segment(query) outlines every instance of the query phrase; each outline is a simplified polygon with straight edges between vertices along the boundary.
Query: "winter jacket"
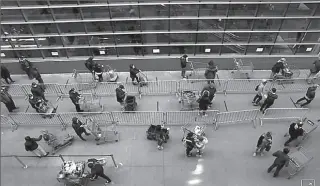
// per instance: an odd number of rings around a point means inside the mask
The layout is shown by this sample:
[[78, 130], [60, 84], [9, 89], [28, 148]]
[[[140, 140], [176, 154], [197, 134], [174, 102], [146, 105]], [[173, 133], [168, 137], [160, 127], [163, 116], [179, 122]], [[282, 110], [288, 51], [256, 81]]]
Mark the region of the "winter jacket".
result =
[[93, 176], [97, 175], [100, 176], [98, 175], [103, 175], [104, 174], [104, 170], [102, 165], [98, 164], [94, 164], [94, 166], [95, 167], [91, 168], [91, 174], [87, 177], [95, 177]]
[[267, 97], [266, 102], [273, 103], [274, 103], [274, 99], [275, 100], [279, 97], [277, 95], [271, 92], [268, 92], [268, 96]]
[[201, 93], [202, 96], [204, 91], [208, 91], [209, 93], [209, 97], [214, 96], [215, 95], [217, 91], [215, 87], [212, 87], [212, 88], [208, 85], [205, 87], [204, 87]]
[[94, 72], [97, 73], [102, 73], [103, 71], [103, 66], [101, 66], [95, 65], [94, 68]]
[[135, 68], [130, 68], [130, 77], [133, 78], [137, 76], [137, 74], [141, 71], [139, 69]]
[[37, 141], [40, 141], [42, 139], [42, 135], [41, 135], [37, 138], [31, 138], [31, 139], [26, 141], [25, 144], [25, 150], [28, 151], [33, 151], [37, 149], [38, 147]]
[[320, 60], [319, 59], [317, 60], [312, 64], [314, 64], [313, 68], [310, 69], [311, 73], [318, 73], [320, 70]]
[[316, 89], [318, 88], [314, 87], [309, 87], [307, 91], [306, 96], [309, 100], [313, 100], [315, 97]]
[[205, 78], [208, 79], [215, 79], [216, 74], [218, 70], [216, 66], [215, 65], [211, 65], [210, 67], [209, 65], [205, 72]]
[[87, 69], [91, 72], [95, 69], [94, 68], [95, 65], [93, 60], [88, 60], [90, 59], [86, 60], [85, 65]]
[[208, 109], [208, 105], [211, 104], [211, 103], [209, 99], [210, 98], [206, 96], [202, 96], [199, 101], [199, 106], [200, 110], [207, 110]]
[[303, 130], [302, 128], [297, 128], [296, 130], [295, 126], [297, 125], [296, 123], [292, 123], [289, 128], [289, 133], [291, 138], [295, 139], [299, 137], [300, 136], [302, 136], [304, 131]]
[[[265, 141], [271, 139], [272, 141], [272, 137], [268, 137], [264, 134], [262, 134], [259, 138], [257, 143], [257, 147], [260, 147], [263, 143], [265, 139]], [[269, 143], [271, 142], [267, 142], [265, 143]]]
[[33, 97], [33, 99], [30, 99], [29, 97], [29, 102], [32, 107], [35, 108], [37, 108], [35, 106], [39, 99], [37, 97]]
[[277, 157], [276, 158], [274, 162], [274, 164], [279, 165], [284, 165], [288, 166], [290, 158], [288, 155], [281, 151], [276, 151], [278, 152], [273, 153], [273, 156]]
[[1, 66], [1, 77], [4, 78], [4, 79], [9, 77], [10, 76], [10, 72], [9, 71], [5, 66]]
[[31, 92], [34, 96], [43, 97], [44, 95], [44, 90], [41, 86], [37, 85], [38, 86], [34, 87], [32, 85]]
[[261, 96], [263, 96], [263, 94], [265, 90], [265, 84], [261, 83], [260, 83], [258, 87], [257, 94]]
[[69, 97], [73, 103], [74, 104], [79, 104], [80, 96], [81, 95], [77, 92], [73, 92], [69, 91]]
[[125, 93], [122, 89], [118, 87], [117, 89], [116, 87], [116, 97], [118, 102], [123, 102], [125, 97]]
[[11, 102], [12, 98], [10, 94], [6, 91], [1, 91], [1, 102], [4, 102], [2, 103], [7, 104]]
[[25, 59], [23, 61], [19, 61], [19, 63], [20, 63], [22, 68], [24, 71], [29, 68], [32, 68], [33, 66], [31, 62]]
[[284, 65], [283, 62], [277, 62], [272, 68], [272, 72], [275, 73], [279, 73], [281, 69], [284, 69]]
[[186, 68], [187, 64], [187, 58], [186, 58], [182, 56], [181, 58], [180, 56], [180, 62], [181, 68]]

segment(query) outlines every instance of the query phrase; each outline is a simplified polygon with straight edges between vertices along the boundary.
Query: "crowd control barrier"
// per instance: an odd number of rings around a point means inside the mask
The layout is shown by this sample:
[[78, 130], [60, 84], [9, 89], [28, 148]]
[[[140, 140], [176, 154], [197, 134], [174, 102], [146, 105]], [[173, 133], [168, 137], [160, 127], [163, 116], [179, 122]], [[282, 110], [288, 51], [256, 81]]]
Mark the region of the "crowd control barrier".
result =
[[256, 128], [256, 124], [255, 124], [258, 116], [260, 112], [258, 109], [254, 109], [256, 110], [245, 110], [239, 111], [225, 112], [221, 112], [217, 114], [217, 119], [214, 128], [216, 131], [220, 126], [221, 125], [227, 125], [234, 124], [240, 122], [252, 122], [254, 128]]
[[308, 108], [268, 108], [260, 119], [260, 124], [262, 127], [264, 119], [265, 120], [288, 120], [297, 119], [301, 119], [305, 117], [309, 110]]

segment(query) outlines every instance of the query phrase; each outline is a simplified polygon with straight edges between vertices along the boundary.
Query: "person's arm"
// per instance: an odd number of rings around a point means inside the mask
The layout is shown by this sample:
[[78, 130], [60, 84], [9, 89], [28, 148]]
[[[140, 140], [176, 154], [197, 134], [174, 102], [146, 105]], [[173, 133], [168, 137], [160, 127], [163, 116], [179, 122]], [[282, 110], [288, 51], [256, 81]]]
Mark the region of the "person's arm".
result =
[[288, 156], [287, 160], [286, 158], [285, 166], [288, 167], [290, 161], [290, 157]]
[[40, 141], [42, 139], [42, 135], [41, 135], [37, 138], [31, 138], [35, 141]]
[[277, 151], [271, 155], [274, 155], [272, 156], [279, 157], [279, 151]]
[[261, 135], [258, 140], [257, 145], [258, 148], [261, 144], [264, 138], [264, 137], [265, 136]]

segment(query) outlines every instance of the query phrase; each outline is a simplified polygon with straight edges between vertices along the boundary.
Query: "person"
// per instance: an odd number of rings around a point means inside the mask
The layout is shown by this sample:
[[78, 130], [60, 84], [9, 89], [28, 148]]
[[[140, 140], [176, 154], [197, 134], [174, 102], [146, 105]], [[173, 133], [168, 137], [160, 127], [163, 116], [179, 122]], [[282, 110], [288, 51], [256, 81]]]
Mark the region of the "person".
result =
[[38, 84], [44, 85], [44, 82], [42, 78], [40, 73], [39, 72], [37, 68], [35, 68], [32, 70], [33, 76], [38, 82]]
[[141, 72], [142, 71], [138, 69], [132, 64], [130, 64], [129, 68], [130, 66], [130, 78], [132, 79], [132, 83], [135, 84], [134, 82], [135, 78], [139, 84], [140, 81], [137, 75], [140, 71]]
[[36, 106], [36, 105], [38, 101], [37, 97], [36, 97], [31, 94], [28, 95], [29, 99], [28, 100], [32, 108], [34, 108], [36, 111], [37, 112], [39, 113], [39, 110]]
[[158, 150], [163, 150], [163, 143], [167, 142], [166, 141], [166, 135], [161, 125], [157, 125], [156, 128], [156, 137], [157, 143], [158, 147], [157, 145]]
[[253, 102], [255, 106], [259, 105], [259, 103], [264, 95], [265, 89], [266, 83], [267, 85], [267, 80], [263, 79], [261, 83], [260, 84], [256, 86], [255, 91], [256, 89], [257, 93], [252, 102], [252, 104]]
[[278, 72], [279, 74], [280, 70], [284, 69], [284, 62], [286, 62], [286, 59], [285, 58], [281, 58], [281, 59], [277, 61], [277, 63], [273, 66], [271, 70], [272, 72], [270, 76], [270, 79], [274, 79], [274, 77]]
[[206, 111], [207, 110], [209, 105], [212, 104], [209, 99], [209, 91], [204, 91], [202, 95], [199, 99], [198, 104], [199, 102], [199, 115], [206, 116], [207, 116]]
[[86, 136], [88, 136], [91, 134], [89, 133], [84, 129], [86, 128], [83, 128], [83, 124], [77, 117], [73, 117], [72, 122], [72, 126], [77, 135], [79, 136], [81, 140], [85, 141], [87, 140], [82, 137], [82, 133], [85, 133]]
[[19, 62], [21, 66], [22, 70], [26, 72], [29, 78], [29, 79], [33, 79], [34, 78], [30, 72], [32, 71], [29, 71], [33, 68], [33, 64], [29, 61], [26, 59], [22, 57], [20, 59], [19, 57]]
[[263, 133], [259, 138], [257, 143], [256, 150], [253, 155], [254, 156], [258, 155], [263, 156], [263, 152], [264, 150], [269, 151], [271, 149], [272, 139], [272, 133], [270, 132], [266, 132], [268, 133]]
[[92, 178], [94, 180], [98, 178], [99, 177], [101, 177], [107, 180], [105, 184], [106, 185], [112, 182], [112, 181], [109, 177], [104, 174], [104, 169], [102, 165], [98, 163], [89, 163], [88, 166], [91, 170], [91, 174], [86, 177], [88, 177]]
[[311, 83], [311, 79], [313, 78], [319, 73], [320, 69], [320, 55], [318, 59], [314, 61], [312, 68], [310, 68], [310, 72], [308, 76], [307, 77], [307, 82], [310, 83]]
[[195, 143], [193, 135], [195, 135], [191, 132], [189, 132], [186, 137], [185, 139], [186, 145], [186, 154], [188, 157], [192, 156], [191, 152], [194, 148], [195, 147]]
[[[1, 78], [3, 78], [6, 82], [8, 84], [16, 82], [13, 80], [12, 81], [11, 75], [9, 71], [5, 66], [1, 65]], [[11, 82], [9, 82], [10, 79]]]
[[181, 74], [182, 78], [186, 78], [186, 72], [187, 64], [189, 61], [188, 62], [188, 57], [185, 53], [184, 55], [180, 57]]
[[42, 135], [41, 135], [37, 138], [31, 138], [30, 136], [26, 136], [25, 139], [25, 149], [26, 151], [30, 151], [40, 158], [48, 155], [50, 153], [48, 152], [47, 152], [42, 148], [43, 147], [36, 142], [39, 141], [42, 139]]
[[207, 80], [208, 78], [208, 84], [213, 83], [214, 83], [214, 80], [216, 76], [217, 71], [218, 71], [217, 67], [213, 61], [212, 59], [208, 64], [207, 68], [204, 75]]
[[79, 103], [79, 102], [81, 95], [77, 92], [76, 92], [74, 88], [73, 88], [69, 90], [69, 98], [70, 98], [72, 102], [75, 106], [77, 112], [82, 112], [85, 111], [81, 109]]
[[299, 104], [301, 101], [306, 100], [306, 102], [300, 105], [302, 107], [306, 105], [307, 105], [312, 102], [312, 101], [315, 97], [316, 91], [319, 86], [320, 85], [316, 84], [308, 88], [307, 92], [305, 96], [301, 98], [296, 101], [296, 104]]
[[273, 177], [277, 177], [278, 176], [280, 171], [284, 166], [288, 167], [290, 159], [290, 156], [289, 158], [288, 153], [291, 151], [287, 148], [284, 148], [283, 151], [280, 151], [280, 150], [272, 154], [277, 158], [273, 161], [275, 162], [268, 168], [267, 172], [270, 173], [276, 166], [276, 171], [274, 173]]
[[117, 87], [116, 90], [116, 94], [117, 102], [119, 102], [121, 106], [124, 106], [124, 102], [126, 95], [125, 89], [123, 85], [119, 85], [118, 89]]
[[98, 77], [99, 82], [102, 82], [103, 80], [103, 73], [104, 69], [103, 71], [103, 65], [99, 64], [95, 64], [97, 65], [94, 65], [93, 71], [94, 69], [94, 75], [97, 75]]
[[44, 93], [45, 91], [43, 87], [44, 86], [39, 86], [37, 83], [33, 82], [32, 85], [31, 89], [31, 93], [36, 97], [41, 97], [44, 101], [48, 102], [48, 101], [45, 97]]
[[274, 104], [274, 102], [278, 97], [278, 95], [276, 95], [276, 88], [272, 88], [272, 90], [268, 92], [267, 98], [266, 99], [262, 105], [260, 109], [260, 112], [261, 110], [264, 114], [266, 112], [264, 111]]
[[93, 60], [93, 57], [89, 57], [85, 62], [85, 65], [88, 70], [93, 74], [94, 73], [94, 69], [95, 63]]
[[304, 132], [303, 127], [302, 129], [303, 123], [301, 121], [298, 123], [292, 123], [289, 128], [289, 132], [290, 138], [286, 141], [284, 145], [287, 146], [289, 146], [289, 143], [295, 140], [300, 136], [303, 136]]
[[7, 91], [5, 87], [2, 87], [1, 90], [1, 102], [3, 102], [7, 108], [9, 112], [14, 112], [12, 111], [19, 108], [17, 107], [16, 106], [12, 98], [12, 97]]
[[216, 91], [217, 91], [213, 82], [210, 82], [210, 84], [204, 87], [201, 93], [202, 96], [204, 92], [204, 91], [208, 91], [209, 93], [209, 100], [211, 104], [210, 104], [209, 108], [210, 108], [214, 97], [215, 97]]

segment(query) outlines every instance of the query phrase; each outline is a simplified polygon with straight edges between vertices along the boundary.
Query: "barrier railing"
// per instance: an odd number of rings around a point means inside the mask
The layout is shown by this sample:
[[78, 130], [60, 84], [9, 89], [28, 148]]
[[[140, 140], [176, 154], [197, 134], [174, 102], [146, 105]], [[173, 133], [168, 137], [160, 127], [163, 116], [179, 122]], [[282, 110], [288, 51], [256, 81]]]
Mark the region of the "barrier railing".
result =
[[18, 127], [18, 125], [9, 117], [2, 115], [1, 116], [1, 127], [10, 127], [12, 130], [13, 131], [17, 129]]
[[264, 115], [260, 118], [260, 123], [261, 127], [263, 124], [263, 120], [288, 120], [297, 119], [301, 119], [305, 117], [309, 110], [308, 108], [271, 108], [266, 110]]
[[195, 124], [214, 124], [216, 120], [216, 117], [219, 111], [215, 110], [211, 110], [206, 112], [207, 114], [207, 116], [203, 117], [199, 115], [199, 112], [191, 111], [177, 111], [165, 112], [165, 119], [166, 124], [171, 125], [176, 125]]
[[254, 109], [256, 110], [245, 110], [239, 111], [225, 112], [221, 112], [217, 114], [217, 119], [214, 128], [216, 131], [220, 126], [221, 125], [228, 125], [233, 124], [239, 122], [244, 122], [249, 121], [247, 122], [252, 122], [254, 128], [256, 128], [256, 124], [255, 124], [258, 116], [260, 112], [258, 109]]
[[[190, 79], [192, 80], [166, 81], [168, 80], [160, 81], [152, 81], [146, 82], [146, 86], [133, 85], [131, 82], [127, 82], [110, 83], [106, 82], [102, 83], [98, 83], [95, 87], [88, 83], [76, 84], [46, 84], [46, 90], [45, 94], [49, 96], [53, 96], [68, 95], [70, 89], [74, 88], [82, 93], [92, 93], [101, 96], [112, 96], [116, 95], [115, 90], [119, 85], [119, 84], [123, 84], [126, 90], [129, 94], [136, 95], [172, 95], [185, 90], [194, 91], [201, 91], [203, 87], [207, 85], [207, 79]], [[260, 82], [261, 84], [261, 79], [215, 79], [214, 81], [218, 93], [256, 93], [255, 88]], [[287, 79], [283, 80], [270, 81], [267, 85], [266, 89], [277, 88], [278, 92], [294, 92], [301, 91], [305, 92], [310, 85], [305, 79]], [[8, 91], [13, 96], [25, 96], [31, 92], [31, 85], [25, 85], [11, 84]], [[320, 82], [320, 80], [316, 79], [315, 78], [314, 82]]]

